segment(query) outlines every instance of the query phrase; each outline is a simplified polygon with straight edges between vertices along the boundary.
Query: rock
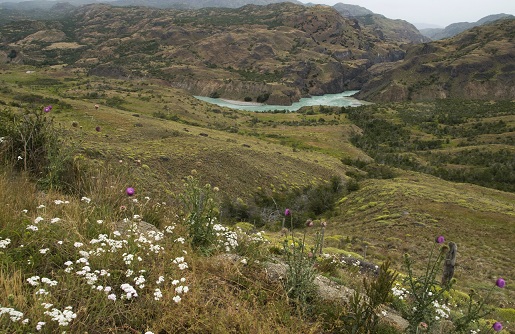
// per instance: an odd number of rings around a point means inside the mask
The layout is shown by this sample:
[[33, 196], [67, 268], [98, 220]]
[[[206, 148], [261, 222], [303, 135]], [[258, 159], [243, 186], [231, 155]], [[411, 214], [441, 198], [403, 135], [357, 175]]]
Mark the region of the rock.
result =
[[380, 320], [383, 322], [395, 328], [400, 332], [405, 332], [409, 325], [409, 322], [405, 319], [395, 313], [396, 312], [390, 309], [386, 309], [386, 316], [385, 316]]
[[119, 232], [123, 235], [127, 235], [135, 233], [137, 234], [140, 233], [146, 234], [148, 236], [152, 237], [157, 234], [162, 232], [155, 226], [143, 221], [120, 221], [122, 222], [117, 222], [113, 224], [113, 230]]
[[[317, 294], [322, 300], [331, 301], [339, 301], [346, 304], [348, 303], [354, 293], [354, 290], [339, 284], [322, 275], [316, 275], [314, 283], [317, 288]], [[264, 262], [264, 268], [267, 279], [270, 283], [282, 283], [286, 278], [288, 268], [287, 264], [276, 258], [274, 262]], [[396, 328], [401, 332], [404, 332], [407, 328], [409, 324], [407, 320], [398, 315], [395, 310], [386, 308], [386, 315], [381, 318], [382, 321]], [[215, 260], [229, 261], [235, 263], [241, 263], [243, 257], [236, 254], [222, 254], [215, 257]], [[375, 269], [375, 265], [371, 267]]]

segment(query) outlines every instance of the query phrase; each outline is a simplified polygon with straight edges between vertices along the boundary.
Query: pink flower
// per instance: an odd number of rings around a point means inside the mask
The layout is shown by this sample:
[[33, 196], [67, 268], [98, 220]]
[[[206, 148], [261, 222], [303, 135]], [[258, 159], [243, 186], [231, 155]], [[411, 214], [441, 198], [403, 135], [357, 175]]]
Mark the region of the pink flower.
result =
[[506, 284], [505, 280], [502, 278], [498, 278], [496, 282], [496, 285], [500, 288], [504, 288]]
[[503, 327], [501, 323], [499, 322], [495, 322], [492, 327], [494, 330], [494, 331], [498, 332], [502, 330]]
[[126, 190], [126, 194], [129, 196], [133, 196], [135, 193], [135, 189], [131, 187], [128, 187]]
[[288, 209], [285, 209], [284, 215], [287, 216], [291, 215], [291, 213], [290, 209], [286, 208]]
[[445, 242], [445, 238], [442, 236], [438, 236], [435, 241], [436, 241], [436, 243], [440, 244]]
[[50, 104], [48, 107], [47, 105], [44, 109], [44, 112], [47, 113], [51, 111], [52, 110], [52, 106]]

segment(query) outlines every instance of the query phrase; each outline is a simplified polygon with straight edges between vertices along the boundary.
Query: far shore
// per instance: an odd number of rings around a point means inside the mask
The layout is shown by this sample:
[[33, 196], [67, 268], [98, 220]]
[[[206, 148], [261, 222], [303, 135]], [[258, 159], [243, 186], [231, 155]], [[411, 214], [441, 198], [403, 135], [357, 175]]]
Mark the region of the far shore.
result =
[[249, 102], [236, 100], [232, 100], [228, 99], [220, 98], [220, 100], [231, 104], [243, 106], [261, 106], [265, 105], [263, 103], [253, 102]]

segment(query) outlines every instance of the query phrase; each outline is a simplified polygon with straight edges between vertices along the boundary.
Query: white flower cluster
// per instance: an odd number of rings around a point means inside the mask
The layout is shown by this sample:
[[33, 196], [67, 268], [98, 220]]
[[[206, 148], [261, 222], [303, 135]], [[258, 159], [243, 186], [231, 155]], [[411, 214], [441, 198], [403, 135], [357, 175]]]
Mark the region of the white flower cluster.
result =
[[32, 286], [37, 286], [41, 283], [39, 282], [46, 284], [50, 286], [54, 286], [58, 284], [58, 282], [45, 277], [41, 278], [38, 276], [33, 276], [25, 280]]
[[[92, 245], [99, 244], [103, 249], [103, 247], [107, 247], [110, 249], [106, 250], [111, 253], [114, 253], [121, 249], [126, 245], [128, 244], [128, 241], [124, 239], [122, 240], [118, 240], [109, 238], [107, 234], [100, 234], [97, 239], [94, 239], [90, 240], [90, 244]], [[97, 252], [98, 256], [99, 252]]]
[[145, 286], [145, 284], [146, 280], [143, 275], [141, 275], [139, 276], [134, 278], [134, 282], [135, 284], [139, 289], [143, 289]]
[[[236, 232], [232, 231], [220, 224], [214, 224], [213, 229], [219, 241], [219, 244], [224, 248], [226, 252], [229, 252], [234, 249], [238, 246], [238, 235]], [[213, 219], [211, 223], [215, 223]]]
[[449, 318], [450, 313], [450, 309], [447, 305], [443, 304], [438, 304], [440, 303], [436, 300], [434, 300], [433, 303], [434, 308], [436, 313], [435, 320], [445, 319]]
[[54, 321], [58, 322], [59, 326], [65, 326], [69, 325], [70, 322], [78, 316], [72, 310], [72, 306], [67, 306], [62, 312], [58, 309], [54, 308], [50, 311], [45, 311], [44, 314], [49, 315], [52, 319], [52, 321]]
[[166, 226], [164, 230], [165, 230], [166, 233], [171, 234], [172, 234], [174, 229], [175, 229], [175, 225], [170, 225], [172, 226]]
[[158, 288], [157, 287], [154, 291], [154, 298], [157, 302], [158, 301], [163, 297], [161, 290]]
[[55, 286], [59, 283], [55, 280], [52, 280], [48, 278], [44, 277], [42, 279], [41, 277], [41, 282], [46, 284], [50, 286]]
[[2, 307], [0, 305], [0, 317], [4, 314], [8, 314], [12, 322], [16, 322], [22, 319], [23, 315], [23, 313], [12, 308]]
[[392, 292], [393, 296], [397, 297], [398, 299], [403, 300], [409, 293], [409, 291], [404, 288], [400, 287], [401, 286], [397, 284], [396, 286], [392, 288]]
[[126, 265], [131, 265], [132, 262], [134, 258], [134, 255], [132, 254], [123, 253], [123, 261], [124, 261]]
[[133, 287], [129, 284], [125, 283], [120, 286], [120, 287], [125, 293], [126, 294], [122, 295], [122, 299], [126, 299], [129, 300], [133, 298], [131, 297], [138, 297], [138, 294], [134, 287]]
[[183, 257], [176, 257], [172, 262], [177, 265], [180, 270], [184, 270], [188, 268], [188, 264], [185, 262], [185, 258]]
[[87, 197], [85, 197], [85, 196], [81, 198], [81, 202], [82, 201], [88, 204], [91, 202], [91, 199]]
[[7, 238], [5, 239], [0, 239], [0, 248], [5, 248], [3, 249], [7, 248], [7, 246], [11, 243], [11, 239]]
[[172, 281], [172, 285], [176, 286], [175, 291], [176, 294], [172, 299], [175, 303], [179, 303], [182, 299], [180, 295], [182, 294], [186, 294], [189, 290], [189, 287], [185, 285], [178, 285], [179, 283], [183, 283], [187, 280], [184, 277], [179, 280], [174, 280]]

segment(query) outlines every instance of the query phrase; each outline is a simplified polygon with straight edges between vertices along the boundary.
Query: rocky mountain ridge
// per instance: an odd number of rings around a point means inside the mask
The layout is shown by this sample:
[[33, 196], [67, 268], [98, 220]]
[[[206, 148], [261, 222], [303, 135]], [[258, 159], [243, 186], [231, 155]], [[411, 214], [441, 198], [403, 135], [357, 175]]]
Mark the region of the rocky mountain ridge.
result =
[[377, 65], [370, 70], [373, 78], [364, 85], [358, 97], [366, 100], [381, 101], [427, 100], [449, 98], [478, 99], [514, 99], [515, 93], [515, 19], [505, 19], [466, 31], [452, 38], [413, 46], [407, 50], [406, 56], [403, 60], [389, 66]]
[[362, 87], [368, 68], [377, 63], [395, 61], [403, 59], [406, 40], [380, 39], [371, 27], [364, 26], [357, 20], [344, 18], [330, 6], [307, 7], [288, 3], [281, 3], [265, 6], [248, 5], [237, 9], [208, 8], [190, 11], [168, 10], [139, 7], [115, 7], [103, 4], [89, 5], [75, 9], [68, 18], [52, 21], [15, 22], [1, 27], [0, 33], [8, 48], [19, 49], [20, 59], [27, 64], [62, 64], [85, 68], [93, 74], [111, 75], [150, 76], [164, 79], [172, 86], [186, 89], [192, 94], [268, 100], [269, 103], [287, 105], [303, 96], [339, 92]]

